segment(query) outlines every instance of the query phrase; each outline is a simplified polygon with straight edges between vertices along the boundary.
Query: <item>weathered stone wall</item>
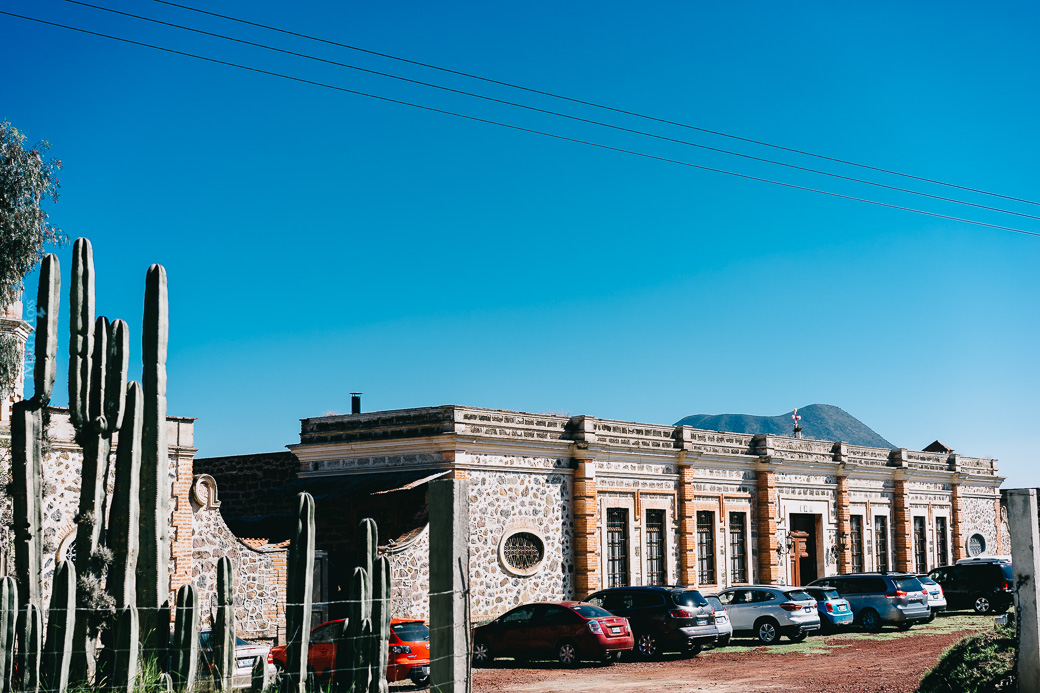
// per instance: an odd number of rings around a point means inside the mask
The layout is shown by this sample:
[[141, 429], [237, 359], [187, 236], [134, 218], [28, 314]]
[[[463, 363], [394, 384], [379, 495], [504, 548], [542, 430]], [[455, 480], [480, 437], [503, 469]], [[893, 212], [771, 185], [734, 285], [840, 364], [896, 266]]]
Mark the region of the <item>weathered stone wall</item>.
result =
[[985, 540], [987, 554], [998, 554], [1002, 549], [996, 535], [998, 518], [996, 514], [995, 504], [992, 498], [965, 497], [962, 502], [963, 514], [962, 520], [964, 536], [966, 543], [973, 534], [981, 534]]
[[392, 612], [395, 617], [427, 619], [429, 612], [429, 529], [428, 525], [420, 530], [414, 538], [399, 545], [383, 549], [390, 563], [391, 575], [391, 596]]
[[216, 567], [219, 559], [226, 556], [231, 560], [235, 577], [234, 599], [237, 636], [247, 639], [262, 640], [274, 643], [284, 632], [284, 628], [287, 546], [279, 545], [253, 548], [243, 542], [228, 529], [219, 511], [220, 501], [211, 477], [196, 476], [192, 489], [191, 505], [194, 517], [192, 568], [191, 581], [198, 587], [205, 623], [211, 623], [211, 608], [216, 602]]

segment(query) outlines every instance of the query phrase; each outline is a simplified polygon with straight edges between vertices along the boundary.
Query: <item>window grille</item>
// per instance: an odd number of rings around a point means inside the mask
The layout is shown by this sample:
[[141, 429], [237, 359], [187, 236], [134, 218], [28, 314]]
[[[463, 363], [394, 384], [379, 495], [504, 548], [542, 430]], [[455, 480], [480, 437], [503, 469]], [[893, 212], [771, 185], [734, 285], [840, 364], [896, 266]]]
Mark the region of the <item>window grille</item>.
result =
[[607, 587], [613, 587], [624, 586], [628, 584], [628, 510], [624, 508], [607, 508], [607, 528], [608, 550], [607, 573]]
[[862, 516], [856, 515], [850, 516], [851, 533], [850, 543], [851, 549], [851, 559], [852, 563], [851, 568], [852, 572], [857, 573], [864, 571], [863, 530]]
[[519, 571], [528, 571], [541, 563], [544, 557], [544, 547], [540, 538], [530, 532], [517, 532], [506, 539], [503, 546], [502, 555], [506, 563], [512, 568]]
[[875, 516], [874, 536], [876, 567], [876, 571], [883, 572], [888, 570], [888, 540], [887, 517], [881, 516]]
[[714, 553], [714, 512], [708, 511], [698, 511], [696, 515], [697, 521], [698, 549], [698, 584], [716, 584]]
[[982, 554], [986, 551], [986, 542], [984, 537], [980, 534], [975, 533], [969, 538], [967, 547], [969, 556], [972, 557], [978, 556]]
[[730, 565], [732, 582], [747, 582], [746, 530], [746, 513], [731, 512], [729, 516], [730, 542]]
[[916, 570], [921, 573], [928, 573], [927, 548], [927, 538], [925, 521], [924, 517], [918, 516], [913, 518], [914, 532], [914, 547], [916, 566]]
[[664, 585], [666, 576], [665, 571], [664, 522], [665, 513], [663, 509], [649, 509], [646, 514], [647, 578], [647, 585]]
[[945, 517], [935, 517], [936, 531], [936, 541], [937, 559], [940, 566], [948, 565], [949, 561], [949, 557], [947, 531], [947, 522]]

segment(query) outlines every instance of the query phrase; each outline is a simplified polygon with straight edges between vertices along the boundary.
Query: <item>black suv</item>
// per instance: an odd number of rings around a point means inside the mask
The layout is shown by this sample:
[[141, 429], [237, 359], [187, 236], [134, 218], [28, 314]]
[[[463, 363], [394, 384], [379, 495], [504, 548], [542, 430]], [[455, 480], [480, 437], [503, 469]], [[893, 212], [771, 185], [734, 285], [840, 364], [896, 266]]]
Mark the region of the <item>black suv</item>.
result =
[[618, 616], [623, 616], [628, 619], [635, 636], [634, 654], [644, 659], [652, 659], [666, 651], [680, 651], [692, 656], [698, 654], [705, 645], [715, 643], [720, 635], [714, 619], [714, 610], [699, 591], [681, 586], [637, 586], [610, 588], [593, 593], [582, 600], [605, 609]]
[[939, 567], [930, 572], [929, 576], [942, 587], [949, 609], [972, 609], [978, 614], [1005, 613], [1013, 603], [1014, 591], [1014, 581], [1011, 562], [1005, 558], [988, 557], [982, 558], [963, 559], [954, 565]]

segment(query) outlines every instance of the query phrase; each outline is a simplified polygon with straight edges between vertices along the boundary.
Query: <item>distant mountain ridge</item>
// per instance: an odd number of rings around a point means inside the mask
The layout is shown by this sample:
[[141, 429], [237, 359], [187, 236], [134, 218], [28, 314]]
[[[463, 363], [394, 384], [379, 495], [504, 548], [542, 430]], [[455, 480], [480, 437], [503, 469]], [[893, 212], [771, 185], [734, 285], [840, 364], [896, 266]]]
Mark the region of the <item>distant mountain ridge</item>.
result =
[[[801, 418], [802, 436], [809, 439], [839, 441], [862, 446], [890, 448], [896, 447], [869, 427], [839, 407], [826, 404], [813, 404], [797, 410]], [[761, 433], [793, 437], [793, 411], [776, 416], [760, 416], [741, 414], [698, 414], [685, 417], [675, 425], [687, 425], [700, 429], [753, 434]]]

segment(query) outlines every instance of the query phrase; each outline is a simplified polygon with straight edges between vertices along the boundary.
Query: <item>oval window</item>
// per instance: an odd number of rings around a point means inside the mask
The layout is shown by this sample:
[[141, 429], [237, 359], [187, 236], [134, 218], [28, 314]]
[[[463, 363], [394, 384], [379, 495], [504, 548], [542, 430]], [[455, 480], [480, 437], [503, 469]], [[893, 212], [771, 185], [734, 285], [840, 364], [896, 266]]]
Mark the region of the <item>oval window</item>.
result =
[[517, 531], [505, 537], [500, 547], [500, 559], [509, 572], [523, 576], [530, 575], [537, 571], [544, 558], [545, 553], [543, 540], [537, 535], [529, 531]]
[[982, 534], [975, 533], [969, 538], [967, 548], [969, 556], [973, 557], [978, 556], [984, 553], [986, 549], [986, 541]]

